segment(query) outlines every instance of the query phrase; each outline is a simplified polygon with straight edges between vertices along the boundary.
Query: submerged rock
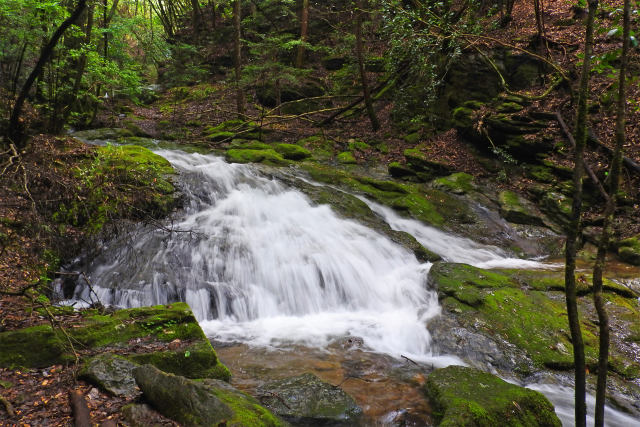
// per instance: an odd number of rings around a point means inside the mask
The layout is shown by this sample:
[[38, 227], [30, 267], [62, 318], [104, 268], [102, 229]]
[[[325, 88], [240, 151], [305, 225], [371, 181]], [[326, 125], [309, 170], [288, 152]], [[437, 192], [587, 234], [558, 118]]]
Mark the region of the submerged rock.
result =
[[303, 425], [354, 425], [362, 414], [362, 410], [351, 397], [340, 388], [324, 382], [310, 372], [302, 375], [272, 382], [264, 385], [258, 391], [265, 406], [291, 423]]
[[135, 378], [146, 399], [162, 414], [182, 424], [189, 426], [279, 426], [284, 424], [267, 410], [259, 405], [256, 400], [232, 387], [224, 382], [216, 380], [204, 380], [200, 382], [165, 373], [150, 365], [145, 365], [134, 370]]
[[433, 413], [440, 426], [528, 426], [561, 426], [561, 422], [556, 415], [553, 406], [544, 395], [536, 391], [508, 383], [493, 375], [471, 368], [459, 366], [451, 366], [433, 371], [426, 379], [425, 390], [433, 406]]
[[85, 365], [81, 371], [79, 377], [88, 381], [106, 391], [116, 396], [131, 397], [135, 395], [139, 392], [133, 374], [133, 372], [137, 365], [122, 357], [108, 353], [91, 358]]

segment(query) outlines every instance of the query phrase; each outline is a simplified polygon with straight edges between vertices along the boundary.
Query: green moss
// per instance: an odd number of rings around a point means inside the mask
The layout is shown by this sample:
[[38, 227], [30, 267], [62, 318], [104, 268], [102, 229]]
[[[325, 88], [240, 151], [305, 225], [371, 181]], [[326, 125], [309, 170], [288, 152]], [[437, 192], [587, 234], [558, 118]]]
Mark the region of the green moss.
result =
[[167, 215], [175, 205], [176, 201], [174, 195], [175, 189], [171, 181], [175, 172], [167, 160], [143, 147], [132, 145], [114, 146], [108, 145], [96, 148], [96, 157], [88, 159], [79, 165], [76, 172], [86, 194], [85, 199], [81, 201], [71, 201], [61, 205], [52, 218], [60, 223], [83, 227], [90, 233], [98, 233], [111, 219], [126, 218], [138, 218], [142, 215], [158, 218]]
[[539, 181], [547, 183], [551, 183], [556, 182], [557, 178], [552, 172], [550, 168], [543, 166], [538, 165], [532, 167], [527, 170], [528, 174], [530, 177]]
[[264, 143], [256, 140], [250, 141], [238, 140], [234, 140], [230, 145], [230, 149], [234, 149], [257, 150], [268, 150], [274, 148], [270, 144]]
[[[566, 314], [566, 308], [561, 299], [551, 299], [544, 292], [522, 288], [522, 278], [515, 280], [506, 274], [480, 269], [466, 265], [438, 263], [431, 268], [430, 281], [437, 287], [441, 297], [448, 296], [474, 308], [461, 314], [462, 320], [470, 325], [478, 325], [482, 331], [492, 336], [497, 335], [526, 352], [536, 365], [560, 369], [570, 369], [573, 364]], [[583, 319], [583, 334], [588, 363], [595, 363], [597, 352], [597, 339], [594, 334], [595, 326]], [[444, 308], [451, 310], [459, 307], [448, 307], [443, 299]]]
[[190, 378], [211, 378], [229, 381], [231, 377], [231, 374], [227, 367], [220, 362], [214, 350], [206, 339], [178, 351], [169, 351], [137, 354], [127, 357], [133, 362], [141, 365], [150, 364], [165, 372]]
[[287, 165], [290, 163], [273, 149], [256, 150], [238, 149], [231, 149], [226, 152], [225, 158], [229, 163], [262, 163], [274, 166], [282, 166]]
[[342, 152], [337, 155], [337, 161], [342, 164], [356, 164], [357, 162], [353, 154], [353, 153], [346, 151], [347, 152]]
[[233, 138], [236, 134], [235, 132], [225, 131], [217, 131], [219, 132], [214, 132], [208, 135], [207, 139], [213, 142], [221, 142], [233, 139]]
[[433, 406], [433, 414], [439, 426], [515, 426], [561, 426], [560, 421], [555, 414], [553, 406], [541, 393], [511, 384], [493, 375], [471, 368], [459, 366], [452, 366], [435, 370], [426, 379], [425, 390]]
[[458, 172], [448, 176], [436, 179], [433, 183], [434, 187], [442, 190], [451, 192], [455, 194], [464, 194], [470, 192], [474, 190], [473, 177], [470, 175], [462, 172]]
[[454, 126], [457, 128], [465, 129], [473, 127], [473, 116], [474, 112], [471, 108], [463, 107], [459, 107], [454, 109], [452, 114]]
[[286, 425], [269, 411], [260, 405], [258, 401], [250, 396], [233, 389], [225, 389], [221, 387], [211, 388], [212, 393], [221, 401], [230, 407], [234, 414], [232, 418], [224, 423], [228, 426], [235, 426], [239, 427], [250, 426], [257, 426], [274, 427]]
[[281, 143], [274, 146], [276, 152], [280, 153], [285, 159], [292, 160], [302, 160], [311, 156], [311, 152], [304, 148], [297, 145]]
[[507, 221], [520, 224], [544, 225], [544, 223], [540, 217], [539, 213], [534, 208], [531, 204], [527, 202], [514, 192], [506, 190], [499, 193], [500, 213]]
[[354, 151], [358, 150], [363, 152], [371, 149], [371, 146], [363, 141], [359, 140], [350, 140], [348, 143], [348, 147], [349, 151]]
[[640, 265], [640, 235], [636, 236], [622, 240], [618, 244], [618, 254], [620, 258], [624, 261], [634, 265]]
[[40, 368], [60, 363], [70, 362], [73, 358], [67, 351], [67, 347], [64, 345], [62, 333], [55, 331], [48, 325], [42, 325], [14, 331], [0, 333], [0, 367], [11, 368], [23, 367], [30, 368]]
[[414, 145], [418, 143], [420, 141], [421, 137], [421, 133], [419, 132], [415, 132], [404, 136], [403, 138], [405, 142], [409, 144]]
[[504, 102], [504, 103], [498, 106], [496, 110], [501, 113], [514, 113], [520, 111], [524, 108], [523, 106], [515, 102]]

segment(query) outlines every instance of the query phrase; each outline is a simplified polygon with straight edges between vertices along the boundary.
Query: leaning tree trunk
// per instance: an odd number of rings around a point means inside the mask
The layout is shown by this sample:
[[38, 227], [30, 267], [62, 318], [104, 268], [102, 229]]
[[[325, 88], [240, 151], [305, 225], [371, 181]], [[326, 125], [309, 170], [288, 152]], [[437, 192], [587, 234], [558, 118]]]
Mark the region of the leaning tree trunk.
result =
[[570, 224], [568, 228], [565, 252], [565, 289], [568, 318], [573, 347], [575, 371], [575, 427], [586, 427], [586, 404], [585, 400], [586, 384], [586, 372], [584, 346], [581, 330], [577, 304], [575, 272], [576, 268], [577, 241], [580, 233], [583, 189], [584, 164], [583, 166], [584, 153], [587, 137], [587, 105], [590, 67], [593, 43], [594, 21], [598, 0], [589, 0], [589, 13], [586, 26], [584, 56], [579, 92], [575, 133], [575, 139], [576, 143], [574, 159], [573, 184], [573, 199]]
[[606, 390], [610, 338], [609, 321], [602, 295], [603, 282], [602, 278], [608, 249], [617, 202], [617, 196], [622, 166], [623, 150], [625, 139], [626, 74], [630, 43], [630, 0], [624, 0], [623, 35], [623, 45], [621, 57], [617, 106], [616, 131], [616, 143], [610, 169], [610, 181], [609, 198], [606, 205], [604, 216], [604, 222], [593, 273], [593, 297], [599, 320], [599, 352], [595, 415], [595, 426], [600, 427], [604, 426], [604, 410]]
[[373, 130], [376, 131], [379, 129], [380, 125], [374, 110], [370, 95], [367, 81], [363, 55], [362, 28], [363, 2], [363, 0], [357, 0], [357, 14], [355, 26], [356, 46], [356, 54], [358, 62], [364, 100], [366, 108]]
[[234, 47], [235, 69], [236, 98], [237, 112], [240, 118], [244, 117], [244, 93], [240, 85], [241, 73], [241, 63], [242, 59], [241, 52], [241, 0], [235, 0], [233, 13], [234, 27]]
[[72, 13], [56, 30], [49, 41], [43, 48], [35, 66], [22, 87], [21, 91], [16, 101], [10, 118], [9, 127], [5, 136], [5, 144], [8, 145], [13, 143], [19, 148], [23, 148], [26, 142], [24, 125], [21, 122], [22, 109], [27, 96], [31, 89], [36, 79], [40, 74], [44, 66], [50, 58], [57, 43], [64, 33], [83, 13], [87, 5], [87, 0], [79, 0], [78, 4]]

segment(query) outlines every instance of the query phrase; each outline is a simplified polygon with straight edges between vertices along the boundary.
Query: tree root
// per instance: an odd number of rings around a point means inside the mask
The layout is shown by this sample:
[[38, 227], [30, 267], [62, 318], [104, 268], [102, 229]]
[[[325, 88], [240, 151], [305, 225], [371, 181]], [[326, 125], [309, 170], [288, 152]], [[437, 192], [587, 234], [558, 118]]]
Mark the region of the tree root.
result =
[[9, 416], [9, 418], [13, 418], [15, 415], [15, 411], [12, 405], [4, 396], [0, 395], [0, 401], [4, 406], [6, 411]]

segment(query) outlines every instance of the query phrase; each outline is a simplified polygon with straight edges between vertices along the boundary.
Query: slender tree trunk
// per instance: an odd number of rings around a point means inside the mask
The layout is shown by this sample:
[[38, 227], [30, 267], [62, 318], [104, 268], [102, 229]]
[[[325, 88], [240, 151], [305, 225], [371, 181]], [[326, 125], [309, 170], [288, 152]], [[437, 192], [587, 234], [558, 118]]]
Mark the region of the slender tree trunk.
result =
[[599, 321], [599, 352], [595, 415], [595, 426], [600, 427], [604, 426], [604, 408], [605, 402], [610, 339], [609, 320], [602, 295], [603, 282], [602, 278], [606, 260], [606, 255], [612, 230], [612, 225], [617, 204], [617, 196], [622, 166], [623, 150], [625, 139], [626, 74], [630, 39], [630, 0], [624, 0], [623, 35], [623, 45], [621, 57], [617, 106], [616, 131], [616, 143], [610, 169], [610, 189], [605, 211], [605, 218], [593, 274], [593, 295]]
[[[78, 96], [87, 63], [87, 55], [83, 52], [78, 61], [76, 71], [74, 78], [74, 83], [72, 91], [71, 104], [66, 107], [63, 119], [63, 123], [66, 123], [70, 115], [73, 110], [73, 106], [78, 104]], [[94, 17], [94, 5], [92, 2], [88, 9], [87, 21], [85, 31], [84, 43], [87, 47], [91, 42], [91, 37], [93, 29]]]
[[199, 39], [201, 27], [202, 27], [202, 13], [199, 4], [199, 0], [191, 0], [192, 14], [192, 21], [193, 31], [196, 39]]
[[[309, 4], [309, 0], [303, 0], [301, 14], [301, 26], [300, 41], [304, 43], [307, 41], [308, 31]], [[304, 61], [305, 48], [303, 44], [298, 46], [296, 61], [295, 66], [297, 68], [302, 68]]]
[[24, 103], [29, 92], [38, 75], [39, 75], [51, 56], [57, 43], [67, 29], [81, 16], [87, 5], [87, 0], [79, 0], [78, 4], [72, 13], [56, 30], [49, 41], [42, 50], [35, 66], [25, 82], [17, 99], [11, 114], [8, 131], [4, 138], [6, 146], [12, 143], [19, 148], [23, 148], [25, 144], [25, 130], [23, 125], [20, 120]]
[[577, 241], [580, 233], [583, 190], [583, 183], [584, 167], [583, 163], [587, 134], [587, 107], [590, 67], [593, 43], [594, 18], [598, 4], [598, 0], [589, 0], [589, 14], [586, 26], [584, 58], [580, 83], [575, 134], [576, 145], [574, 159], [573, 184], [573, 198], [570, 224], [568, 228], [565, 252], [565, 288], [568, 317], [573, 347], [575, 370], [575, 427], [586, 427], [586, 404], [585, 400], [586, 384], [586, 372], [584, 346], [581, 330], [577, 305], [575, 273], [576, 265]]
[[357, 0], [357, 14], [355, 26], [356, 46], [356, 54], [358, 62], [364, 99], [366, 110], [370, 120], [372, 128], [375, 131], [379, 129], [380, 125], [374, 110], [368, 87], [364, 62], [363, 53], [362, 30], [362, 16], [364, 12], [363, 0]]
[[240, 83], [242, 67], [241, 60], [242, 62], [241, 47], [241, 0], [235, 0], [234, 3], [233, 15], [234, 25], [234, 47], [235, 69], [236, 98], [237, 112], [241, 119], [244, 115], [245, 110], [244, 101], [244, 93], [241, 87]]

